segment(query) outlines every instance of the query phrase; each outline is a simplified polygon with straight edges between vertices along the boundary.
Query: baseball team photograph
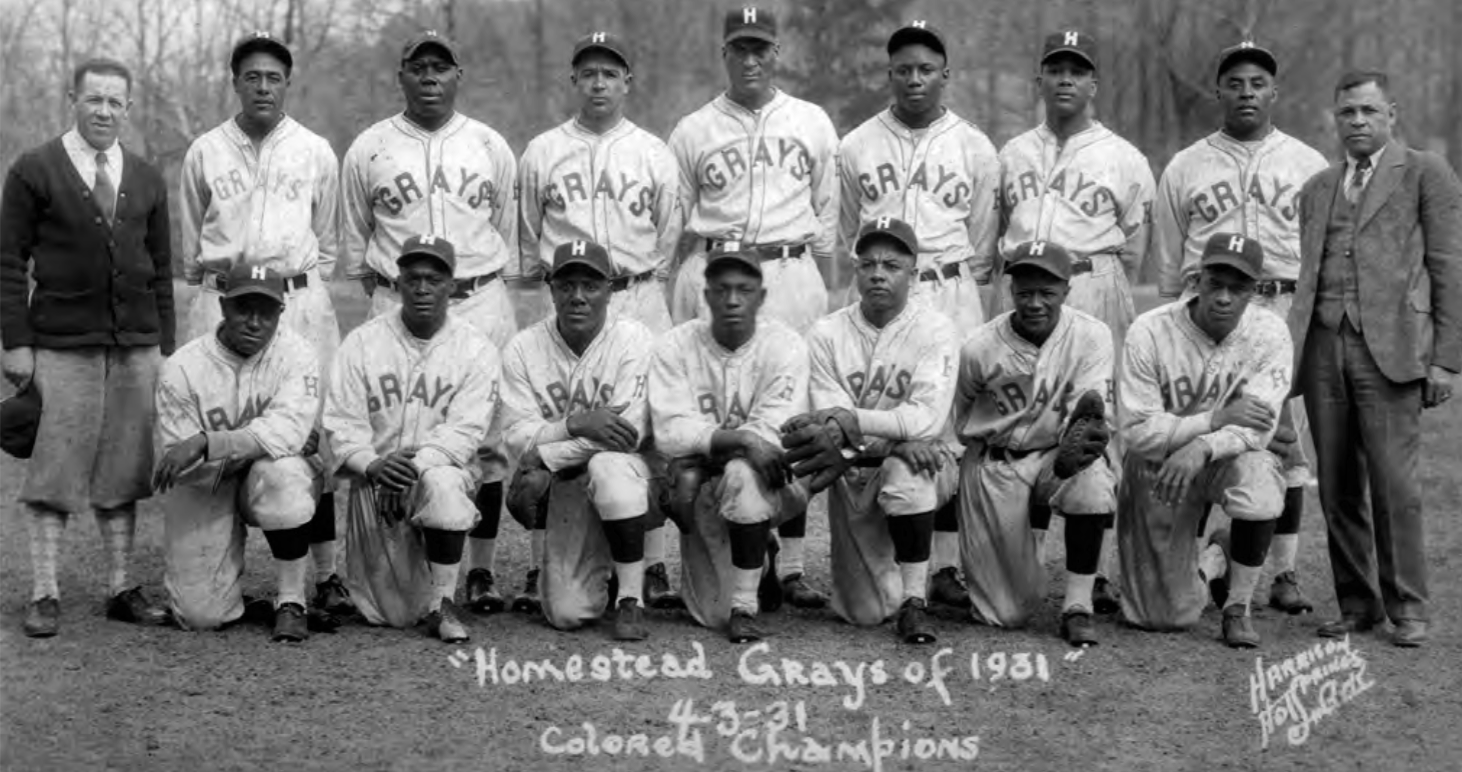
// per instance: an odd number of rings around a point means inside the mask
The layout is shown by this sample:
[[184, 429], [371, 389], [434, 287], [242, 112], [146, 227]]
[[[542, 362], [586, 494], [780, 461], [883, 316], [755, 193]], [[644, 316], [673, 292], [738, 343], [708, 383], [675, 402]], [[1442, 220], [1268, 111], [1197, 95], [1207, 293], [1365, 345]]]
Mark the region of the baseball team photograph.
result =
[[1462, 376], [1462, 128], [1462, 6], [1443, 0], [1145, 0], [967, 4], [942, 0], [422, 0], [0, 1], [0, 364], [0, 770], [1435, 770], [1462, 770], [1462, 523]]

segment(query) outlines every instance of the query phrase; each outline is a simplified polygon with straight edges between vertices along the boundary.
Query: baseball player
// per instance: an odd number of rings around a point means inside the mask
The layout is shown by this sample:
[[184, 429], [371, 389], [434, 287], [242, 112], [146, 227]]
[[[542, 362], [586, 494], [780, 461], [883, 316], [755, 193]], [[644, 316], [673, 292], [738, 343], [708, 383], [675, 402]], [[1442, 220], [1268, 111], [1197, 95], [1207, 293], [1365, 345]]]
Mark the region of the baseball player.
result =
[[961, 466], [959, 495], [964, 568], [977, 620], [997, 626], [1022, 626], [1044, 599], [1047, 583], [1036, 532], [1057, 512], [1064, 518], [1067, 576], [1060, 635], [1076, 647], [1098, 643], [1092, 618], [1094, 586], [1103, 537], [1116, 512], [1116, 475], [1106, 452], [1114, 362], [1112, 333], [1099, 319], [1062, 303], [1069, 293], [1073, 258], [1054, 242], [1034, 241], [1014, 247], [1007, 261], [1012, 309], [982, 326], [963, 343], [955, 402], [957, 432], [966, 447]]
[[[446, 37], [427, 29], [404, 46], [398, 78], [407, 104], [403, 112], [371, 126], [356, 139], [345, 155], [342, 174], [346, 277], [360, 280], [371, 298], [371, 316], [394, 313], [400, 304], [395, 261], [408, 237], [428, 233], [453, 242], [458, 260], [450, 313], [478, 328], [500, 351], [516, 331], [515, 313], [505, 282], [518, 276], [519, 261], [513, 258], [517, 242], [516, 161], [508, 143], [498, 132], [454, 110], [456, 93], [463, 74], [459, 49]], [[476, 495], [478, 510], [487, 514], [471, 537], [471, 566], [484, 570], [467, 590], [467, 604], [482, 611], [500, 611], [505, 604], [493, 581], [496, 541], [507, 466], [497, 439], [500, 430], [495, 426], [483, 455], [483, 485]]]
[[711, 309], [711, 320], [695, 319], [675, 328], [659, 340], [650, 370], [651, 415], [657, 448], [670, 458], [668, 511], [681, 531], [682, 596], [690, 613], [703, 626], [726, 629], [732, 643], [758, 641], [763, 634], [755, 620], [760, 609], [773, 610], [783, 601], [774, 558], [767, 567], [771, 525], [793, 514], [806, 511], [807, 489], [803, 483], [789, 480], [780, 441], [780, 426], [807, 410], [808, 361], [806, 344], [798, 333], [772, 317], [757, 317], [767, 296], [759, 252], [714, 252], [706, 262], [705, 297]]
[[[827, 290], [815, 260], [833, 255], [837, 213], [836, 130], [823, 108], [791, 96], [773, 85], [780, 51], [777, 20], [769, 10], [754, 6], [730, 10], [725, 17], [722, 56], [728, 78], [727, 92], [680, 121], [668, 140], [680, 168], [680, 196], [695, 247], [677, 272], [671, 311], [676, 324], [695, 318], [708, 319], [710, 309], [704, 297], [706, 253], [717, 250], [756, 252], [765, 273], [766, 313], [804, 335], [827, 310]], [[792, 605], [813, 609], [826, 604], [826, 597], [803, 580], [805, 512], [789, 517], [779, 528], [784, 591]]]
[[[946, 313], [964, 338], [985, 320], [998, 226], [996, 202], [999, 168], [995, 147], [982, 131], [942, 105], [943, 90], [950, 76], [944, 36], [922, 19], [894, 31], [886, 45], [889, 61], [888, 77], [893, 104], [849, 133], [838, 147], [840, 190], [839, 242], [850, 248], [863, 222], [882, 217], [899, 218], [914, 226], [920, 252], [911, 300]], [[930, 599], [966, 609], [970, 598], [958, 576], [959, 542], [956, 508], [951, 501], [936, 514]]]
[[470, 635], [453, 599], [466, 536], [479, 517], [473, 499], [480, 470], [476, 459], [497, 409], [500, 372], [499, 354], [486, 334], [447, 310], [456, 287], [453, 277], [458, 265], [453, 245], [440, 237], [423, 236], [407, 239], [395, 274], [404, 302], [398, 312], [380, 315], [357, 328], [343, 342], [329, 382], [324, 419], [338, 473], [351, 480], [346, 582], [361, 613], [372, 623], [407, 626], [424, 617], [430, 632], [445, 642], [465, 642]]
[[[623, 105], [633, 80], [629, 47], [612, 33], [594, 32], [578, 40], [573, 51], [571, 80], [581, 101], [577, 116], [535, 138], [525, 149], [519, 169], [520, 211], [519, 238], [523, 277], [541, 279], [553, 261], [556, 247], [578, 240], [602, 244], [612, 259], [610, 314], [637, 320], [658, 336], [672, 327], [664, 286], [681, 232], [678, 166], [665, 143], [624, 117]], [[665, 533], [663, 523], [646, 532], [644, 598], [650, 606], [678, 606], [678, 598], [671, 593], [665, 566]], [[475, 586], [476, 568], [468, 577], [469, 590]], [[541, 565], [542, 554], [533, 554], [534, 566]]]
[[908, 643], [930, 643], [936, 639], [925, 617], [929, 562], [935, 512], [953, 497], [957, 481], [957, 454], [949, 420], [960, 344], [954, 323], [928, 305], [909, 305], [909, 294], [917, 273], [918, 242], [911, 227], [899, 219], [884, 217], [865, 223], [854, 242], [859, 305], [845, 307], [818, 322], [809, 335], [811, 413], [793, 420], [783, 439], [789, 458], [799, 460], [799, 474], [807, 474], [815, 453], [833, 461], [832, 473], [846, 469], [840, 476], [827, 475], [831, 537], [832, 609], [848, 622], [864, 625], [878, 624], [898, 613], [897, 635]]
[[[281, 323], [314, 346], [319, 364], [328, 367], [341, 340], [338, 322], [325, 282], [332, 275], [338, 252], [337, 228], [339, 185], [337, 158], [327, 141], [283, 113], [293, 67], [292, 53], [281, 41], [259, 31], [237, 43], [230, 57], [233, 85], [240, 102], [240, 113], [193, 141], [184, 158], [181, 183], [180, 231], [185, 280], [198, 288], [184, 317], [182, 340], [212, 336], [222, 320], [220, 299], [226, 291], [226, 277], [237, 266], [265, 266], [281, 274], [288, 297]], [[336, 571], [336, 524], [334, 491], [327, 490], [319, 499], [309, 532], [317, 582], [315, 605], [333, 611], [347, 611], [351, 604]]]
[[[1125, 333], [1136, 313], [1128, 277], [1136, 276], [1146, 254], [1155, 181], [1147, 160], [1135, 147], [1092, 118], [1088, 108], [1097, 91], [1097, 43], [1092, 37], [1074, 29], [1048, 35], [1044, 42], [1036, 83], [1045, 108], [1045, 123], [1012, 139], [1000, 151], [1001, 173], [1000, 207], [1002, 224], [1001, 254], [1011, 254], [1019, 244], [1040, 240], [1061, 244], [1073, 255], [1072, 272], [1065, 304], [1099, 318], [1113, 332], [1115, 351], [1121, 352]], [[1093, 593], [1096, 612], [1113, 614], [1120, 609], [1112, 584], [1099, 572]], [[1105, 540], [1103, 567], [1112, 567], [1111, 540]], [[1038, 523], [1038, 542], [1044, 536], [1044, 525]]]
[[[1196, 297], [1159, 307], [1140, 316], [1129, 330], [1119, 393], [1125, 455], [1120, 500], [1123, 515], [1117, 523], [1124, 616], [1134, 625], [1151, 629], [1180, 629], [1195, 625], [1210, 596], [1222, 610], [1223, 640], [1233, 648], [1253, 648], [1260, 641], [1249, 620], [1249, 605], [1285, 500], [1284, 479], [1278, 459], [1269, 449], [1292, 377], [1292, 342], [1284, 320], [1250, 302], [1264, 274], [1265, 257], [1258, 241], [1242, 235], [1217, 233], [1206, 239]], [[1233, 519], [1231, 541], [1220, 531], [1199, 556], [1198, 542], [1209, 505], [1221, 505]]]
[[545, 569], [538, 579], [545, 618], [558, 629], [572, 629], [600, 616], [605, 606], [605, 581], [611, 567], [617, 584], [615, 639], [639, 641], [648, 635], [642, 620], [642, 584], [645, 574], [644, 539], [649, 503], [650, 467], [637, 451], [648, 433], [647, 382], [654, 337], [644, 325], [628, 317], [609, 314], [615, 265], [605, 247], [593, 242], [571, 241], [557, 248], [548, 277], [556, 314], [515, 335], [503, 355], [505, 441], [518, 466], [508, 499], [533, 501], [531, 509], [546, 512]]
[[[1276, 56], [1268, 49], [1247, 40], [1224, 50], [1218, 58], [1216, 95], [1224, 110], [1223, 128], [1177, 153], [1161, 175], [1154, 214], [1154, 252], [1161, 262], [1160, 290], [1165, 298], [1190, 297], [1195, 292], [1199, 260], [1208, 238], [1216, 233], [1235, 233], [1258, 242], [1266, 258], [1252, 302], [1285, 318], [1292, 302], [1300, 265], [1299, 191], [1305, 182], [1328, 165], [1320, 153], [1272, 125], [1271, 109], [1278, 96]], [[1291, 614], [1311, 611], [1313, 606], [1300, 590], [1295, 571], [1304, 498], [1303, 487], [1310, 478], [1309, 465], [1299, 442], [1284, 460], [1286, 485], [1285, 502], [1272, 549], [1270, 605]], [[1307, 430], [1302, 400], [1293, 400], [1281, 416], [1281, 424], [1302, 434]]]
[[244, 616], [243, 581], [246, 525], [262, 528], [275, 562], [278, 593], [275, 607], [273, 640], [302, 641], [308, 636], [305, 589], [312, 524], [323, 481], [316, 426], [322, 400], [320, 370], [313, 344], [281, 323], [286, 303], [286, 280], [273, 266], [238, 264], [226, 274], [227, 288], [217, 301], [223, 319], [213, 332], [188, 342], [163, 364], [156, 391], [157, 419], [153, 429], [157, 460], [153, 479], [165, 516], [166, 583], [173, 618], [183, 629], [216, 629]]

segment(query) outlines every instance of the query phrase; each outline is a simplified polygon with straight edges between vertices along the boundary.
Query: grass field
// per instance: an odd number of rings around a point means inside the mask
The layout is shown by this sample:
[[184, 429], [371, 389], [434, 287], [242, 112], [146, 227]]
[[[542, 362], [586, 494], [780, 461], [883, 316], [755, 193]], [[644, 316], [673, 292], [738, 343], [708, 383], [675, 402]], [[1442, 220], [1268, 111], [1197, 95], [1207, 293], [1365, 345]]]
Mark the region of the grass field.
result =
[[[618, 648], [604, 626], [564, 634], [518, 614], [474, 619], [472, 644], [455, 651], [417, 631], [351, 626], [300, 645], [272, 644], [265, 628], [249, 625], [201, 635], [108, 622], [101, 616], [103, 559], [90, 515], [72, 518], [61, 559], [62, 634], [54, 639], [28, 640], [19, 631], [30, 588], [26, 528], [14, 500], [24, 466], [6, 456], [0, 464], [0, 770], [35, 770], [390, 770], [411, 771], [755, 769], [1196, 770], [1456, 770], [1462, 762], [1462, 649], [1455, 620], [1462, 618], [1459, 458], [1462, 454], [1462, 409], [1455, 403], [1426, 415], [1421, 478], [1426, 498], [1434, 623], [1433, 643], [1418, 651], [1396, 650], [1378, 634], [1349, 642], [1366, 666], [1361, 680], [1342, 690], [1346, 671], [1302, 694], [1312, 722], [1302, 744], [1281, 725], [1263, 750], [1261, 724], [1250, 708], [1256, 654], [1226, 650], [1218, 640], [1219, 616], [1211, 609], [1195, 630], [1176, 634], [1147, 634], [1101, 619], [1102, 645], [1075, 656], [1056, 636], [1061, 550], [1053, 550], [1049, 602], [1027, 630], [1000, 630], [972, 625], [951, 612], [936, 619], [939, 644], [932, 649], [895, 644], [889, 627], [861, 629], [838, 622], [831, 612], [785, 612], [769, 616], [769, 648], [750, 653], [674, 612], [651, 612], [652, 639]], [[1300, 576], [1320, 615], [1290, 618], [1256, 608], [1266, 666], [1314, 646], [1316, 625], [1335, 611], [1321, 518], [1312, 494], [1303, 535]], [[143, 504], [135, 574], [154, 598], [162, 598], [162, 521], [155, 506]], [[568, 668], [576, 654], [591, 674], [593, 656], [606, 656], [613, 680], [504, 682], [528, 659]], [[523, 571], [528, 539], [516, 525], [506, 524], [499, 568], [516, 590]], [[250, 536], [247, 592], [270, 593], [268, 550], [256, 532]], [[827, 577], [827, 534], [820, 510], [814, 511], [808, 569], [815, 580]], [[659, 669], [664, 653], [688, 660], [702, 648], [708, 678], [677, 678]], [[341, 322], [353, 325], [364, 313], [360, 300], [340, 297]], [[1314, 711], [1333, 689], [1336, 706], [1326, 715]], [[788, 727], [773, 733], [784, 700]], [[479, 645], [482, 653], [486, 686], [477, 684]]]

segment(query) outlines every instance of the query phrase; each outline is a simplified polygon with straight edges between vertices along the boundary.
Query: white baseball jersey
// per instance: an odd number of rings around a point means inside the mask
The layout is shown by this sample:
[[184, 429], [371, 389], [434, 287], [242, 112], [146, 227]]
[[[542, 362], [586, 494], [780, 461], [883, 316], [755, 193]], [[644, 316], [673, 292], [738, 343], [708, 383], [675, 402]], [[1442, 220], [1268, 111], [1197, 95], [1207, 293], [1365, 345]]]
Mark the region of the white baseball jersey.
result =
[[834, 126], [823, 108], [779, 91], [768, 104], [754, 112], [723, 95], [679, 121], [668, 141], [679, 167], [681, 202], [688, 220], [686, 229], [700, 237], [759, 245], [808, 245], [817, 256], [831, 256], [837, 212], [836, 149], [838, 141]]
[[1139, 316], [1128, 332], [1120, 390], [1121, 407], [1120, 428], [1127, 452], [1157, 463], [1196, 438], [1203, 438], [1211, 447], [1213, 461], [1232, 457], [1249, 450], [1265, 450], [1273, 434], [1230, 425], [1214, 431], [1211, 427], [1212, 413], [1237, 395], [1256, 397], [1269, 405], [1277, 417], [1291, 386], [1293, 344], [1285, 321], [1266, 309], [1250, 304], [1235, 329], [1217, 344], [1193, 322], [1190, 311], [1196, 300], [1169, 303]]
[[376, 273], [395, 280], [400, 272], [395, 262], [404, 243], [412, 236], [429, 234], [450, 240], [457, 253], [456, 279], [474, 278], [502, 270], [505, 278], [518, 275], [518, 261], [512, 259], [517, 241], [516, 162], [511, 148], [498, 132], [459, 113], [433, 133], [424, 130], [400, 114], [373, 125], [356, 139], [345, 155], [342, 176], [346, 276], [355, 280]]
[[1000, 244], [1001, 254], [1010, 254], [1019, 244], [1039, 240], [1060, 244], [1077, 258], [1100, 253], [1119, 255], [1130, 274], [1139, 269], [1147, 249], [1152, 202], [1156, 186], [1148, 160], [1133, 145], [1095, 121], [1090, 127], [1066, 139], [1064, 143], [1044, 124], [1013, 138], [1000, 152], [1001, 176], [1000, 206], [1004, 229]]
[[161, 365], [156, 390], [155, 446], [157, 459], [178, 444], [202, 432], [207, 436], [209, 462], [299, 455], [320, 414], [322, 381], [314, 348], [301, 336], [279, 327], [270, 343], [247, 359], [224, 346], [215, 335], [204, 335], [182, 346]]
[[1300, 238], [1298, 196], [1305, 181], [1329, 165], [1318, 151], [1275, 128], [1264, 139], [1248, 143], [1235, 140], [1222, 131], [1215, 132], [1175, 154], [1164, 171], [1159, 184], [1154, 211], [1153, 251], [1161, 262], [1160, 292], [1170, 298], [1182, 292], [1186, 276], [1196, 273], [1206, 240], [1215, 233], [1234, 233], [1259, 240], [1265, 253], [1263, 277], [1268, 280], [1297, 280], [1300, 266]]
[[339, 176], [337, 159], [328, 142], [286, 115], [263, 141], [258, 149], [232, 118], [193, 141], [184, 158], [181, 179], [180, 236], [185, 280], [192, 284], [201, 283], [204, 272], [226, 273], [240, 261], [250, 265], [267, 265], [288, 278], [318, 267], [321, 276], [331, 276], [338, 253]]
[[536, 447], [545, 466], [552, 472], [585, 464], [592, 455], [608, 449], [593, 440], [570, 437], [566, 423], [569, 416], [613, 406], [637, 431], [642, 442], [649, 432], [647, 397], [648, 372], [654, 337], [644, 325], [628, 318], [610, 319], [581, 356], [573, 353], [558, 330], [556, 318], [552, 316], [516, 334], [503, 353], [503, 380], [504, 440], [513, 458]]
[[518, 230], [522, 276], [540, 278], [551, 264], [556, 247], [579, 239], [604, 245], [620, 274], [633, 275], [663, 270], [674, 255], [683, 224], [679, 206], [679, 170], [665, 142], [626, 119], [602, 135], [581, 127], [576, 117], [532, 139], [523, 154], [518, 175], [521, 217]]
[[1056, 447], [1071, 411], [1084, 392], [1095, 390], [1105, 398], [1107, 416], [1112, 416], [1114, 353], [1109, 327], [1095, 317], [1065, 305], [1055, 328], [1040, 347], [1020, 336], [1012, 325], [1012, 312], [1007, 312], [981, 326], [963, 343], [955, 404], [958, 438], [968, 446], [974, 444], [1004, 447], [1016, 451], [1036, 451]]
[[323, 419], [337, 464], [360, 475], [380, 456], [402, 449], [416, 449], [414, 464], [423, 471], [440, 466], [470, 467], [475, 464], [478, 448], [485, 444], [499, 398], [500, 356], [490, 341], [470, 324], [450, 317], [430, 340], [418, 339], [407, 329], [398, 314], [385, 314], [366, 321], [343, 341], [334, 363]]
[[996, 196], [999, 180], [999, 160], [994, 145], [981, 130], [949, 110], [925, 129], [913, 129], [900, 122], [888, 108], [853, 130], [842, 140], [838, 150], [840, 193], [839, 238], [844, 250], [850, 253], [861, 223], [887, 215], [910, 223], [918, 237], [920, 269], [968, 260], [974, 280], [985, 283], [992, 269], [999, 224]]
[[817, 322], [808, 336], [810, 363], [809, 399], [812, 409], [842, 407], [855, 411], [864, 438], [897, 442], [947, 439], [959, 349], [959, 337], [952, 322], [943, 314], [923, 306], [909, 306], [881, 330], [868, 322], [859, 306], [850, 304]]
[[659, 339], [650, 371], [650, 408], [657, 449], [672, 457], [710, 454], [712, 434], [721, 429], [749, 431], [780, 447], [780, 427], [786, 420], [807, 411], [809, 366], [806, 344], [798, 334], [780, 322], [761, 317], [753, 338], [734, 351], [725, 349], [712, 337], [710, 322], [698, 319], [679, 325]]

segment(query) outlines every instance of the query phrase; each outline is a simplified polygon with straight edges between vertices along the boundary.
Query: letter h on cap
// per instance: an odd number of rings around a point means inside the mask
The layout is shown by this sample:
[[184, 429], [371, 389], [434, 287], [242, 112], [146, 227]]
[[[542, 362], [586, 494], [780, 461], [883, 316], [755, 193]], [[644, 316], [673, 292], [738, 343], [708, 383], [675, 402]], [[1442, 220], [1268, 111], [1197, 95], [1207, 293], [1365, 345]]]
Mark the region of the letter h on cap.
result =
[[1042, 241], [1036, 241], [1031, 244], [1029, 252], [1030, 256], [1039, 256], [1043, 254], [1046, 247], [1046, 242]]
[[1076, 31], [1069, 31], [1064, 34], [1063, 44], [1069, 46], [1074, 46], [1079, 45], [1079, 33]]
[[1241, 236], [1236, 235], [1231, 237], [1228, 246], [1230, 251], [1241, 254], [1243, 251], [1245, 243], [1245, 238]]
[[586, 251], [586, 243], [582, 240], [576, 240], [572, 243], [570, 253], [574, 256], [584, 256]]
[[262, 281], [267, 279], [267, 271], [266, 266], [258, 265], [252, 267], [250, 273], [251, 278]]
[[743, 9], [743, 23], [748, 24], [752, 24], [756, 23], [757, 12], [756, 8], [747, 7]]
[[881, 216], [876, 222], [876, 229], [885, 230], [890, 226], [890, 217], [886, 216]]
[[606, 38], [606, 33], [602, 32], [594, 32], [590, 37], [590, 43], [600, 44], [604, 43]]
[[924, 20], [915, 20], [909, 26], [915, 29], [925, 29], [927, 22]]

